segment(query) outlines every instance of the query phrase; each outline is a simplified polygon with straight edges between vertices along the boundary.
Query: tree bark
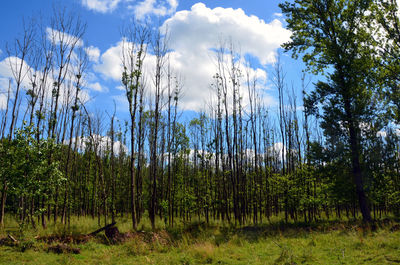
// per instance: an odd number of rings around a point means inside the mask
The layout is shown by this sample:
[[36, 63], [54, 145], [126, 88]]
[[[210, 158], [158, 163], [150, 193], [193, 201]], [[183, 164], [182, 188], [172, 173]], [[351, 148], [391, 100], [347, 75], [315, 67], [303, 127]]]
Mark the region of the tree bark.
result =
[[0, 208], [0, 225], [1, 227], [4, 226], [4, 220], [5, 210], [5, 206], [7, 195], [8, 186], [6, 180], [4, 180], [3, 184], [3, 188], [1, 193]]
[[356, 134], [355, 129], [352, 124], [349, 129], [350, 139], [349, 138], [351, 148], [352, 168], [354, 180], [356, 187], [356, 191], [361, 212], [362, 213], [363, 221], [370, 223], [372, 220], [368, 203], [368, 200], [364, 190], [363, 181], [363, 176], [362, 171], [360, 165], [360, 159], [358, 149], [358, 145], [359, 145]]

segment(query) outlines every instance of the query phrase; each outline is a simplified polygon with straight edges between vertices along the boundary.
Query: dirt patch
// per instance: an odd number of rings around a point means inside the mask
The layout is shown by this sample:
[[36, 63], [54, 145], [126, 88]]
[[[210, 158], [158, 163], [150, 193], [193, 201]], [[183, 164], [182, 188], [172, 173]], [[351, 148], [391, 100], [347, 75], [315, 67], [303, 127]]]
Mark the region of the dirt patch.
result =
[[2, 237], [4, 238], [0, 238], [0, 246], [11, 246], [11, 247], [19, 245], [18, 244], [18, 243], [14, 241], [7, 237]]
[[152, 242], [157, 242], [161, 244], [162, 245], [167, 245], [171, 243], [172, 242], [169, 233], [164, 230], [163, 230], [156, 232], [152, 232]]
[[391, 233], [392, 232], [399, 231], [400, 229], [400, 225], [398, 224], [394, 225], [390, 228]]
[[59, 254], [67, 253], [80, 254], [80, 250], [79, 248], [75, 248], [70, 246], [66, 244], [56, 244], [58, 245], [50, 246], [48, 248], [48, 252], [53, 252]]
[[87, 235], [70, 235], [66, 236], [54, 235], [50, 235], [48, 236], [37, 237], [35, 238], [37, 241], [41, 241], [49, 244], [53, 243], [57, 243], [72, 244], [70, 243], [78, 244], [82, 244], [86, 243], [90, 240], [91, 236]]

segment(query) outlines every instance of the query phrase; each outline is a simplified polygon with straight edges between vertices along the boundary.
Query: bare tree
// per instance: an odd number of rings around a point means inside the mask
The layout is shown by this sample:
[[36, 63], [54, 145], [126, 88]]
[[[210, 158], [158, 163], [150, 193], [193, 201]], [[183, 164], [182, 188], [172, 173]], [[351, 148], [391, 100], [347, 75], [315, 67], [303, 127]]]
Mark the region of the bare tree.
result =
[[112, 221], [110, 222], [114, 223], [115, 221], [115, 215], [116, 211], [115, 206], [116, 180], [115, 155], [114, 151], [115, 139], [115, 128], [114, 123], [115, 125], [116, 105], [114, 100], [114, 109], [113, 113], [110, 117], [111, 122], [110, 123], [110, 129], [109, 133], [111, 140], [110, 146], [111, 156], [111, 210], [111, 217]]
[[[81, 22], [80, 17], [64, 8], [54, 8], [54, 13], [51, 22], [51, 28], [46, 28], [46, 32], [53, 46], [53, 62], [51, 71], [54, 79], [52, 92], [49, 122], [48, 127], [49, 133], [49, 137], [56, 140], [60, 138], [56, 134], [57, 122], [60, 100], [60, 96], [65, 94], [66, 86], [65, 82], [67, 77], [70, 72], [71, 63], [75, 49], [82, 45], [82, 38], [86, 29], [86, 25]], [[58, 201], [59, 191], [57, 186], [55, 191], [54, 216], [54, 222], [57, 222], [58, 210]], [[49, 164], [52, 159], [52, 155], [51, 154], [49, 158]]]
[[11, 69], [13, 75], [13, 79], [15, 83], [15, 91], [12, 110], [11, 115], [11, 122], [9, 130], [9, 134], [8, 138], [11, 140], [18, 117], [19, 109], [18, 107], [17, 109], [19, 97], [22, 84], [27, 75], [30, 70], [28, 65], [25, 61], [34, 45], [35, 29], [33, 21], [28, 24], [23, 23], [23, 34], [21, 38], [14, 41], [14, 46], [12, 49], [7, 45], [8, 61], [9, 65]]
[[150, 183], [149, 192], [150, 190], [149, 216], [153, 231], [155, 228], [155, 219], [157, 203], [157, 179], [158, 161], [157, 157], [158, 147], [157, 149], [159, 129], [161, 117], [162, 99], [165, 88], [163, 86], [164, 73], [167, 60], [167, 53], [168, 49], [167, 47], [168, 35], [166, 31], [163, 35], [160, 29], [155, 33], [152, 45], [152, 50], [155, 56], [155, 65], [153, 81], [154, 89], [153, 108], [153, 119], [150, 136]]
[[136, 197], [136, 186], [135, 163], [135, 136], [136, 118], [138, 103], [138, 96], [141, 85], [140, 83], [143, 73], [143, 64], [147, 51], [147, 46], [149, 42], [149, 38], [150, 34], [148, 26], [144, 26], [139, 23], [135, 23], [124, 30], [123, 35], [124, 39], [122, 53], [122, 61], [123, 69], [122, 82], [125, 89], [126, 95], [129, 104], [131, 143], [131, 163], [130, 167], [131, 195], [131, 210], [132, 226], [134, 230], [136, 230], [137, 222]]
[[[62, 218], [65, 223], [66, 217], [67, 205], [69, 185], [70, 157], [71, 159], [72, 140], [74, 132], [75, 126], [76, 114], [80, 107], [79, 105], [82, 101], [79, 98], [79, 92], [81, 91], [82, 83], [82, 79], [88, 65], [88, 58], [86, 53], [83, 49], [79, 49], [77, 55], [77, 60], [74, 64], [74, 69], [72, 69], [74, 76], [74, 89], [75, 89], [73, 97], [73, 103], [71, 107], [71, 120], [69, 133], [67, 154], [64, 171], [67, 181], [65, 182], [64, 201], [62, 214]], [[67, 109], [66, 112], [69, 112], [69, 104], [66, 104]], [[66, 121], [64, 124], [64, 132], [66, 129]], [[66, 98], [69, 100], [69, 97]]]
[[[13, 47], [8, 46], [6, 47], [8, 56], [7, 60], [9, 64], [13, 76], [13, 80], [15, 83], [15, 92], [13, 96], [13, 101], [11, 113], [11, 119], [9, 128], [8, 141], [12, 140], [16, 123], [18, 119], [20, 103], [21, 103], [20, 93], [22, 85], [30, 69], [28, 65], [24, 62], [28, 56], [30, 51], [33, 47], [34, 43], [35, 30], [33, 21], [27, 24], [23, 20], [23, 32], [21, 38], [15, 39]], [[4, 225], [4, 210], [7, 197], [8, 183], [7, 176], [2, 176], [2, 187], [0, 201], [0, 225]], [[9, 107], [10, 93], [11, 89], [9, 89], [7, 103], [7, 113]], [[5, 116], [3, 131], [7, 121]], [[12, 84], [10, 80], [10, 88]]]

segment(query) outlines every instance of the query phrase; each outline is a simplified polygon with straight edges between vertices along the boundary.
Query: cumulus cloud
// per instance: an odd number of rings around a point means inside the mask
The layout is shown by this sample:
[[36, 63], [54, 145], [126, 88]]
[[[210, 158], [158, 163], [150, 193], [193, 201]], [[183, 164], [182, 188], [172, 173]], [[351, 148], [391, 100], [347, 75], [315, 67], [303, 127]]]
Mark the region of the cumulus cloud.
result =
[[100, 53], [100, 49], [96, 47], [92, 46], [90, 46], [85, 48], [85, 52], [86, 52], [88, 56], [90, 61], [97, 63], [99, 61]]
[[3, 94], [0, 94], [0, 110], [5, 110], [7, 106], [7, 96]]
[[376, 136], [379, 137], [386, 138], [387, 136], [387, 132], [383, 130], [381, 130], [377, 132]]
[[[93, 144], [93, 146], [97, 151], [98, 155], [105, 155], [105, 154], [109, 149], [110, 151], [111, 143], [111, 138], [108, 136], [104, 136], [96, 134], [94, 134], [88, 137], [87, 136], [83, 137], [72, 138], [71, 141], [72, 148], [75, 148], [75, 144], [77, 148], [77, 149], [81, 151], [85, 150], [88, 144]], [[113, 148], [114, 154], [117, 156], [122, 151], [123, 153], [127, 153], [128, 149], [124, 144], [119, 141], [114, 141]], [[64, 140], [64, 144], [69, 144], [70, 140]]]
[[267, 153], [271, 154], [271, 155], [279, 157], [281, 160], [282, 156], [282, 155], [286, 157], [287, 151], [286, 146], [284, 146], [282, 142], [276, 142], [278, 143], [274, 143], [270, 148], [269, 146], [268, 151]]
[[[385, 138], [387, 137], [389, 132], [389, 128], [385, 128], [381, 130], [376, 133], [376, 136], [379, 137]], [[400, 136], [400, 128], [396, 127], [398, 128], [390, 128], [392, 134], [397, 135], [395, 136]]]
[[0, 110], [6, 109], [7, 104], [8, 88], [9, 84], [9, 80], [6, 78], [0, 77]]
[[255, 16], [248, 16], [242, 9], [220, 8], [211, 9], [200, 3], [193, 5], [190, 11], [182, 11], [178, 12], [164, 23], [164, 27], [168, 27], [171, 37], [171, 42], [172, 48], [182, 51], [186, 51], [195, 49], [201, 51], [215, 47], [218, 43], [219, 38], [223, 36], [231, 38], [235, 42], [239, 42], [242, 52], [250, 54], [258, 58], [262, 64], [274, 63], [276, 59], [276, 51], [282, 43], [286, 42], [290, 39], [291, 33], [282, 26], [282, 22], [275, 18], [270, 24]]
[[111, 47], [105, 52], [101, 55], [99, 64], [94, 65], [94, 70], [101, 74], [106, 79], [120, 80], [122, 76], [122, 60], [121, 62], [122, 54], [122, 48], [123, 42], [121, 41], [116, 44], [116, 45]]
[[133, 9], [135, 16], [136, 19], [142, 19], [149, 15], [164, 16], [174, 14], [178, 5], [178, 1], [176, 0], [144, 0], [133, 6], [130, 6], [130, 9]]
[[[277, 50], [282, 44], [290, 39], [291, 33], [283, 27], [282, 22], [276, 19], [268, 23], [255, 16], [248, 16], [242, 9], [220, 8], [210, 9], [200, 2], [192, 6], [191, 10], [180, 11], [164, 22], [161, 28], [168, 31], [169, 37], [169, 46], [171, 50], [168, 55], [174, 71], [182, 77], [184, 89], [184, 94], [179, 105], [184, 109], [197, 111], [204, 107], [205, 102], [210, 102], [210, 85], [214, 82], [213, 77], [216, 73], [216, 51], [221, 44], [221, 40], [229, 40], [237, 46], [237, 51], [246, 56], [248, 55], [257, 60], [262, 66], [255, 68], [249, 68], [241, 59], [238, 63], [243, 73], [247, 69], [252, 77], [256, 77], [262, 82], [267, 80], [267, 74], [263, 67], [276, 61]], [[94, 66], [95, 71], [101, 73], [105, 79], [121, 80], [122, 68], [121, 64], [122, 46], [122, 40], [110, 48], [100, 56], [99, 63]], [[155, 57], [148, 53], [145, 60], [145, 72], [152, 74], [151, 66]], [[274, 101], [272, 97], [264, 96], [267, 105]]]
[[90, 10], [101, 13], [106, 13], [111, 12], [117, 7], [121, 0], [82, 0], [82, 2], [81, 2], [83, 6]]
[[14, 77], [13, 72], [13, 68], [15, 72], [20, 72], [18, 71], [22, 65], [22, 69], [21, 73], [22, 77], [26, 77], [27, 73], [31, 70], [30, 66], [24, 61], [23, 62], [20, 58], [13, 56], [3, 59], [0, 63], [0, 76], [8, 78], [12, 78]]
[[[12, 99], [14, 96], [14, 92], [16, 83], [15, 81], [15, 77], [13, 73], [17, 72], [22, 64], [21, 78], [21, 89], [24, 90], [30, 89], [32, 86], [28, 77], [31, 76], [36, 75], [39, 79], [43, 76], [42, 72], [31, 67], [29, 64], [17, 57], [8, 57], [0, 61], [0, 109], [5, 109], [6, 95], [8, 90], [9, 84], [9, 80], [11, 80], [11, 88], [12, 92], [10, 96]], [[67, 77], [65, 81], [61, 87], [60, 94], [60, 104], [67, 104], [68, 94], [71, 95], [73, 89], [74, 90], [73, 84], [73, 80], [70, 79], [71, 75], [67, 75]], [[46, 76], [45, 98], [51, 98], [52, 90], [52, 86], [55, 80], [50, 76]], [[88, 90], [81, 90], [78, 95], [81, 102], [86, 103], [90, 98]], [[70, 95], [69, 99], [70, 103], [73, 99]]]
[[62, 42], [65, 46], [66, 45], [77, 47], [82, 47], [84, 43], [81, 39], [77, 37], [64, 32], [59, 31], [49, 27], [46, 28], [47, 37], [53, 44], [58, 45]]
[[103, 86], [98, 82], [94, 82], [96, 83], [89, 83], [86, 87], [96, 92], [106, 92], [109, 90], [105, 87]]
[[[215, 54], [211, 51], [216, 49], [220, 43], [221, 39], [228, 39], [237, 44], [238, 51], [245, 55], [248, 54], [258, 59], [261, 64], [265, 65], [274, 63], [276, 59], [277, 51], [281, 44], [289, 40], [291, 33], [283, 27], [282, 22], [276, 19], [269, 23], [267, 23], [255, 16], [248, 16], [242, 9], [220, 8], [211, 9], [200, 3], [192, 6], [191, 11], [179, 11], [164, 23], [163, 27], [168, 29], [170, 36], [170, 45], [174, 52], [171, 57], [172, 63], [176, 69], [180, 73], [185, 77], [185, 82], [186, 92], [183, 100], [187, 108], [196, 110], [200, 108], [203, 104], [202, 100], [207, 100], [210, 94], [208, 90], [208, 85], [212, 83], [212, 76], [216, 73], [215, 62]], [[253, 74], [262, 79], [266, 78], [266, 72], [261, 69], [253, 69]]]
[[118, 111], [125, 111], [129, 110], [129, 106], [128, 101], [126, 97], [125, 93], [123, 93], [118, 95], [112, 96], [112, 98], [116, 103], [117, 112]]
[[[26, 62], [15, 56], [11, 56], [3, 59], [0, 63], [0, 92], [3, 96], [7, 93], [9, 85], [9, 80], [11, 80], [14, 85], [14, 73], [18, 73], [21, 67], [21, 88], [25, 88], [30, 86], [27, 76], [29, 72], [35, 73], [34, 69], [31, 68]], [[5, 105], [2, 104], [3, 108]], [[13, 97], [13, 93], [11, 96]], [[3, 99], [4, 102], [4, 96]]]
[[[136, 19], [140, 20], [152, 15], [161, 16], [165, 16], [173, 14], [175, 12], [178, 5], [178, 0], [143, 0], [139, 1], [125, 0], [82, 0], [81, 3], [84, 7], [95, 12], [103, 13], [104, 14], [113, 12], [120, 4], [124, 7], [129, 11], [134, 13]], [[134, 2], [134, 4], [131, 3]]]

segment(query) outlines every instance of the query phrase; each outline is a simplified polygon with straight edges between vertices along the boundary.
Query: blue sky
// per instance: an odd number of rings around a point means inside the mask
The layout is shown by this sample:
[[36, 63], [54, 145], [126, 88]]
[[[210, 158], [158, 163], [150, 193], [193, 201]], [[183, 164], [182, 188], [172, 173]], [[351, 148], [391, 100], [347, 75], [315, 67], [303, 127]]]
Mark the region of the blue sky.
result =
[[[249, 55], [252, 59], [252, 73], [260, 79], [260, 88], [264, 94], [264, 102], [272, 109], [276, 108], [276, 92], [271, 84], [272, 69], [280, 44], [289, 40], [290, 32], [285, 29], [285, 23], [278, 6], [281, 1], [275, 0], [268, 1], [262, 0], [210, 0], [201, 2], [189, 0], [72, 0], [64, 1], [42, 0], [37, 1], [25, 0], [16, 0], [3, 2], [0, 12], [1, 25], [0, 30], [1, 39], [0, 48], [0, 90], [4, 91], [9, 72], [5, 67], [4, 61], [7, 57], [5, 50], [5, 44], [14, 40], [22, 31], [21, 18], [29, 19], [30, 17], [41, 18], [45, 21], [52, 14], [52, 6], [65, 5], [75, 13], [80, 15], [82, 20], [87, 23], [87, 29], [82, 41], [91, 58], [91, 62], [85, 84], [85, 92], [89, 98], [88, 107], [93, 110], [110, 110], [116, 100], [119, 117], [123, 120], [127, 113], [127, 108], [124, 93], [120, 88], [121, 71], [119, 67], [121, 43], [120, 27], [130, 24], [133, 18], [150, 21], [155, 25], [168, 26], [170, 34], [170, 46], [172, 51], [171, 62], [176, 73], [182, 77], [183, 95], [180, 105], [182, 109], [190, 113], [201, 110], [210, 97], [209, 85], [212, 81], [212, 76], [216, 71], [213, 64], [213, 51], [221, 38], [231, 38], [240, 49], [241, 53]], [[290, 86], [294, 84], [299, 93], [302, 63], [292, 59], [285, 53], [282, 57], [284, 70], [287, 74], [287, 81]]]

